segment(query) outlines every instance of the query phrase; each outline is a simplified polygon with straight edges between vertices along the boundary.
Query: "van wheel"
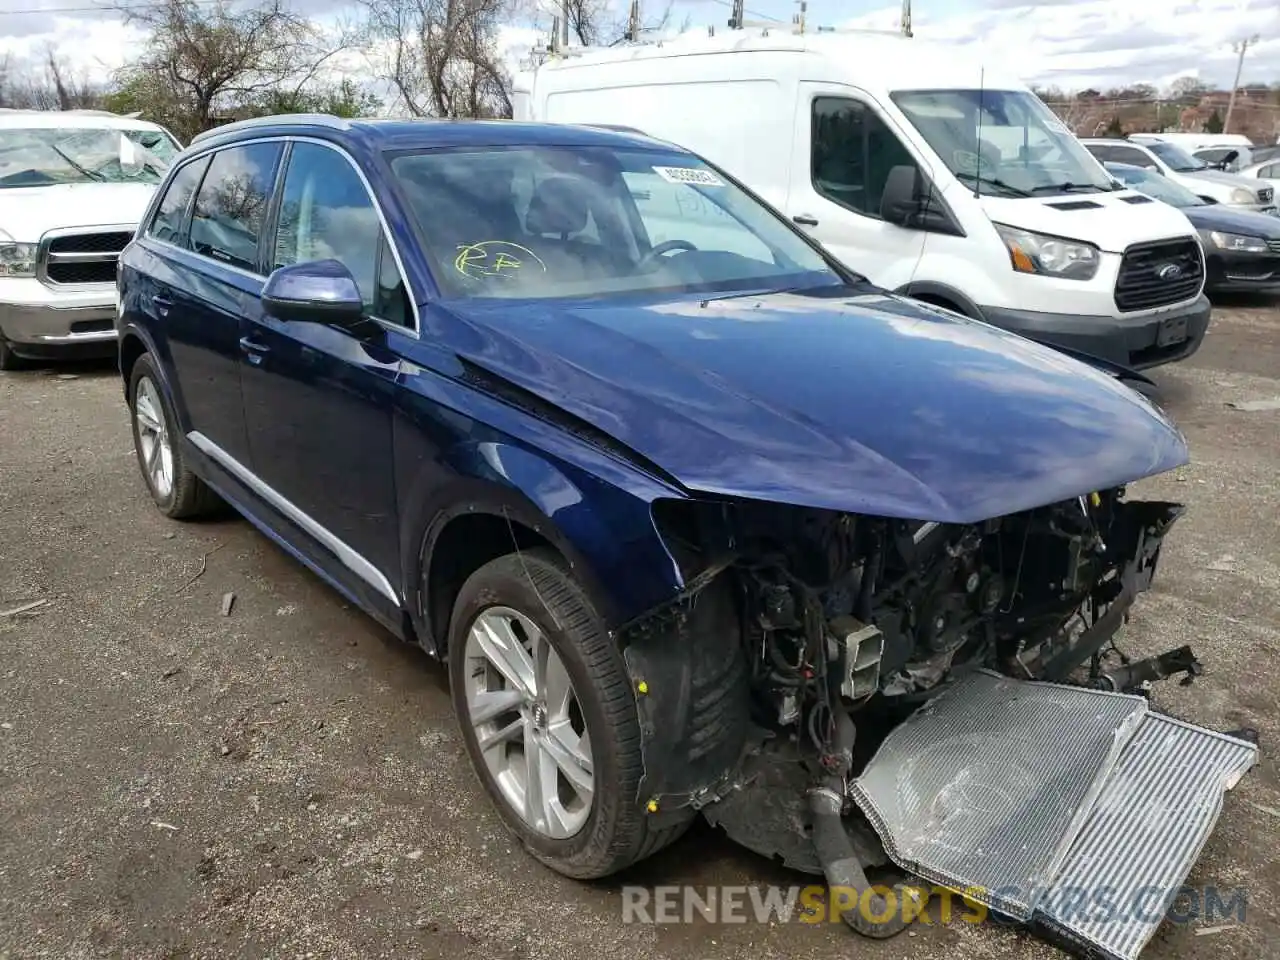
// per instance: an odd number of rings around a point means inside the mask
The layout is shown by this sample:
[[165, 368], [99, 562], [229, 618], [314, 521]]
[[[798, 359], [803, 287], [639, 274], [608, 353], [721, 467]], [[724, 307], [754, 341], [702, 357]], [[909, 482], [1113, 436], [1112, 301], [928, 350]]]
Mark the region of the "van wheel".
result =
[[221, 501], [185, 464], [175, 418], [149, 354], [143, 354], [135, 363], [131, 371], [129, 392], [128, 396], [136, 455], [144, 479], [155, 503], [166, 516], [175, 519], [192, 519], [215, 512]]
[[504, 822], [535, 858], [563, 875], [583, 879], [607, 876], [661, 849], [684, 833], [694, 815], [656, 831], [637, 796], [642, 773], [640, 729], [635, 700], [620, 651], [607, 633], [596, 610], [554, 550], [538, 549], [497, 558], [478, 570], [463, 584], [454, 605], [449, 638], [449, 671], [454, 705], [467, 751], [481, 782]]

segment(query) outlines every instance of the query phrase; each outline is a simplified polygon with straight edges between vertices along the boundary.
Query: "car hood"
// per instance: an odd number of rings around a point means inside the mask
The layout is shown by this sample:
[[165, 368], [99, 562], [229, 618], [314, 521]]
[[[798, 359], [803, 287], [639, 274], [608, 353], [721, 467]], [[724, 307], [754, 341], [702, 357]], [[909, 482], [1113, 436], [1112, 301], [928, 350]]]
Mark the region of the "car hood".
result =
[[1188, 176], [1198, 180], [1209, 181], [1232, 187], [1245, 188], [1254, 192], [1266, 185], [1259, 183], [1255, 178], [1247, 178], [1231, 172], [1210, 169], [1184, 172], [1181, 176]]
[[982, 196], [979, 203], [992, 221], [1037, 232], [1093, 243], [1105, 252], [1121, 253], [1132, 244], [1188, 236], [1190, 232], [1184, 219], [1176, 209], [1164, 204], [1128, 202], [1135, 192], [1126, 188], [1122, 191], [1090, 193], [1077, 193], [1033, 198]]
[[0, 228], [19, 242], [36, 242], [49, 229], [126, 225], [133, 226], [140, 220], [156, 188], [153, 184], [131, 183], [99, 183], [95, 182], [0, 189]]
[[690, 491], [886, 516], [945, 522], [976, 522], [1104, 489], [1175, 468], [1188, 460], [1182, 435], [1144, 397], [1081, 362], [990, 326], [880, 292], [828, 290], [641, 303], [565, 301], [471, 301], [428, 313], [428, 324], [466, 360], [588, 423], [668, 472]]
[[1202, 206], [1184, 207], [1180, 208], [1197, 229], [1206, 230], [1215, 230], [1271, 239], [1280, 239], [1280, 217], [1253, 211], [1234, 209], [1218, 204], [1209, 204]]

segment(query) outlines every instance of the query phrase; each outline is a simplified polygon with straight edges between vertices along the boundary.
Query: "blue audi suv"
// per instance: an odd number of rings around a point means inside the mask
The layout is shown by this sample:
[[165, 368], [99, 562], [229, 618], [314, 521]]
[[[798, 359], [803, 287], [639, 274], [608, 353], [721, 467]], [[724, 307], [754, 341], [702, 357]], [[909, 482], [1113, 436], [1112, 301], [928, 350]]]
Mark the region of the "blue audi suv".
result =
[[[1187, 462], [1185, 441], [1161, 413], [1109, 371], [956, 314], [884, 292], [847, 270], [728, 174], [679, 147], [620, 130], [508, 122], [364, 121], [289, 115], [236, 123], [199, 136], [177, 157], [119, 263], [119, 359], [142, 478], [161, 512], [191, 519], [227, 504], [397, 636], [445, 660], [466, 751], [504, 821], [536, 858], [570, 877], [603, 877], [663, 847], [703, 812], [760, 852], [792, 857], [799, 815], [830, 879], [857, 884], [876, 844], [844, 804], [854, 731], [930, 697], [976, 667], [1058, 680], [1101, 651], [1150, 579], [1179, 505], [1128, 497], [1127, 484]], [[761, 783], [794, 796], [795, 804], [739, 802]], [[759, 774], [765, 754], [786, 774]]]

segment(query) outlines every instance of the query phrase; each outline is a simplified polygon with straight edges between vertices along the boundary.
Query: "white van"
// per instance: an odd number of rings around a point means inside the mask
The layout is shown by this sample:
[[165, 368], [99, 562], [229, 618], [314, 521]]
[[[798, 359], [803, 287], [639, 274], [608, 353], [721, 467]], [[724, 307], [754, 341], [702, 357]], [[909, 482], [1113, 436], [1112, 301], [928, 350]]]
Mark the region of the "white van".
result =
[[516, 78], [516, 119], [628, 127], [690, 148], [738, 179], [823, 243], [837, 257], [876, 284], [1045, 341], [1140, 369], [1183, 358], [1199, 348], [1211, 313], [1203, 293], [1204, 259], [1193, 228], [1180, 211], [1119, 186], [1038, 98], [1017, 79], [961, 58], [956, 48], [885, 34], [730, 33], [560, 56]]

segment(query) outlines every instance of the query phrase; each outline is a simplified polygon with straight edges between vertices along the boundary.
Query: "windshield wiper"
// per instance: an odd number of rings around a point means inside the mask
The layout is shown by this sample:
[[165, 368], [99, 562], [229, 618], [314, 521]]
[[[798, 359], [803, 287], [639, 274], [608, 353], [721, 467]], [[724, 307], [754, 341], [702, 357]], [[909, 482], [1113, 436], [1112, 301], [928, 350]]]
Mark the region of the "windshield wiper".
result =
[[970, 181], [976, 184], [994, 187], [1018, 197], [1032, 197], [1032, 193], [1024, 189], [1011, 185], [1000, 179], [964, 172], [958, 172], [954, 175], [959, 179]]
[[97, 172], [89, 170], [74, 160], [60, 148], [51, 143], [46, 145], [77, 171], [81, 173], [91, 180], [97, 182], [105, 182], [106, 178]]
[[1110, 188], [1103, 188], [1093, 184], [1077, 184], [1070, 182], [1059, 184], [1051, 184], [1039, 185], [1032, 188], [1032, 193], [1066, 193], [1083, 192], [1087, 193], [1098, 192], [1105, 192]]

